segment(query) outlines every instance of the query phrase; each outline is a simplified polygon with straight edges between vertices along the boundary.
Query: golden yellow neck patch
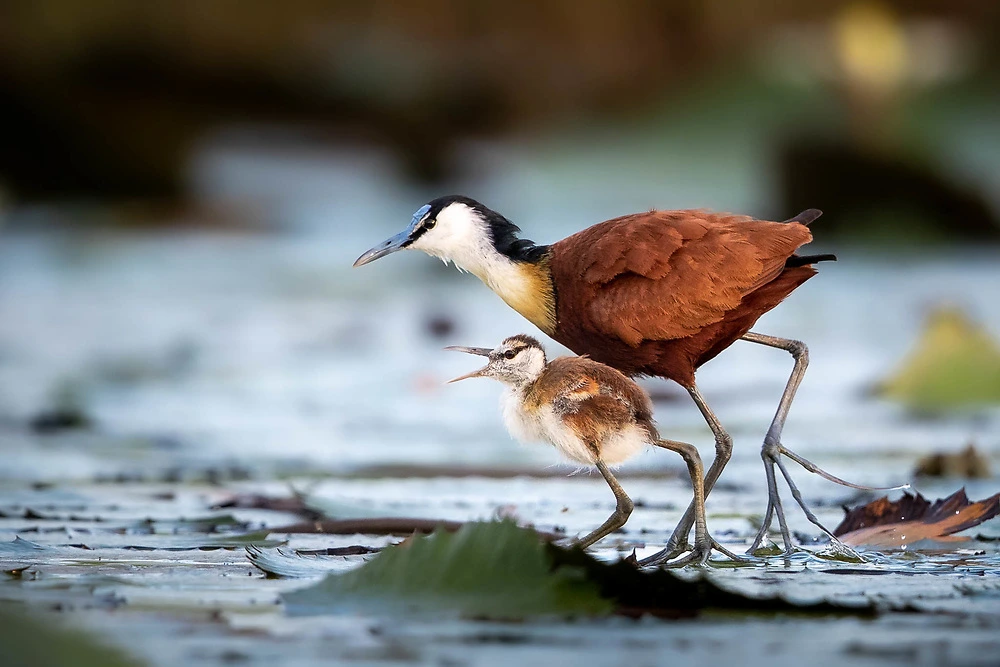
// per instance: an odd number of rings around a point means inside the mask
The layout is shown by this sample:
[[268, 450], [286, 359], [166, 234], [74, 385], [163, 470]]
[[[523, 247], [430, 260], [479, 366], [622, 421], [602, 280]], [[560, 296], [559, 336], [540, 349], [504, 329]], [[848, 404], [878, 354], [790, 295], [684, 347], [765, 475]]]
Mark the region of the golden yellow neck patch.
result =
[[484, 280], [507, 304], [548, 335], [554, 334], [556, 328], [555, 295], [548, 259], [544, 258], [537, 263], [520, 262], [514, 263], [514, 270], [501, 281]]

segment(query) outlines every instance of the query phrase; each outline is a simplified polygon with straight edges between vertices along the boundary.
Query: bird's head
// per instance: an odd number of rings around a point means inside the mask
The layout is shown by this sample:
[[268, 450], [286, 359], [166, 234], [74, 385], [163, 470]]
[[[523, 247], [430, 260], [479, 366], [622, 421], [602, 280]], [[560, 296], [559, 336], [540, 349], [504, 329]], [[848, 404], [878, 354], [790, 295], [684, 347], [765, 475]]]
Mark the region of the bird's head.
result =
[[543, 372], [547, 363], [545, 352], [540, 343], [532, 337], [522, 334], [508, 337], [495, 349], [452, 346], [444, 349], [458, 351], [488, 357], [488, 364], [482, 368], [449, 381], [454, 382], [475, 377], [489, 377], [515, 387], [523, 386], [534, 382]]
[[360, 256], [353, 265], [358, 267], [402, 249], [417, 249], [448, 262], [452, 261], [460, 268], [482, 275], [488, 262], [500, 260], [500, 255], [514, 261], [533, 261], [545, 251], [527, 240], [517, 238], [518, 227], [501, 215], [473, 199], [464, 196], [450, 195], [433, 200], [418, 209], [414, 214], [409, 225], [401, 232], [372, 248]]

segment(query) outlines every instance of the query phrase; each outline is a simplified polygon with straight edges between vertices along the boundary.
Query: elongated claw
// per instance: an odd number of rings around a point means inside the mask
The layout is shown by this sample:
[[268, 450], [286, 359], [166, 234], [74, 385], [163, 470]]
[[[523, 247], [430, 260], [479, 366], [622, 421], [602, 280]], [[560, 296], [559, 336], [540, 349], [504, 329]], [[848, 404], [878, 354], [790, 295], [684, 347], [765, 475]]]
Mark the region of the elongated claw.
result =
[[736, 562], [746, 562], [746, 558], [738, 556], [723, 546], [715, 539], [710, 536], [701, 544], [696, 543], [692, 548], [685, 547], [680, 550], [673, 549], [669, 552], [665, 550], [646, 558], [639, 562], [640, 567], [653, 567], [678, 568], [691, 564], [704, 565], [708, 563], [713, 549]]

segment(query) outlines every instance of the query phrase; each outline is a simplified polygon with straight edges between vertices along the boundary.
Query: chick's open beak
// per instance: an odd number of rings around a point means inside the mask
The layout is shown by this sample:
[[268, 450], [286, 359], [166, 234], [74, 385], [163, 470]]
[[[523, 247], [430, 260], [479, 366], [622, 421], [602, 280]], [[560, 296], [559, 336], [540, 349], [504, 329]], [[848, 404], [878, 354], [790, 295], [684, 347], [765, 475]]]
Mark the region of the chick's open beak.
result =
[[472, 372], [452, 379], [447, 381], [447, 383], [452, 383], [471, 378], [480, 377], [484, 377], [487, 369], [488, 368], [484, 367]]
[[[450, 346], [443, 349], [451, 351], [458, 351], [488, 357], [492, 350], [488, 348], [481, 348], [458, 346]], [[447, 382], [452, 383], [471, 378], [484, 376], [488, 366], [485, 367], [453, 379]]]

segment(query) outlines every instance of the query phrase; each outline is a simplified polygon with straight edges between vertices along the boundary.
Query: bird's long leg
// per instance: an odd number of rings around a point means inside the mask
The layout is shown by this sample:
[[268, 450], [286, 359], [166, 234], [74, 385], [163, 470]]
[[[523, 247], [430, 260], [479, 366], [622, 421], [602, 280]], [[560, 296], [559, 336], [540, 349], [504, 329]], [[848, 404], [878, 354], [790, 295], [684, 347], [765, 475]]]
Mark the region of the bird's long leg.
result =
[[808, 349], [805, 344], [799, 341], [774, 337], [750, 332], [742, 336], [743, 340], [788, 351], [793, 356], [794, 365], [774, 417], [765, 437], [761, 452], [767, 474], [768, 490], [768, 504], [764, 519], [748, 553], [755, 552], [764, 539], [770, 527], [773, 514], [777, 513], [786, 552], [792, 551], [790, 535], [784, 521], [783, 511], [774, 473], [774, 464], [778, 459], [782, 448], [780, 442], [782, 430], [796, 392], [804, 377], [808, 364]]
[[[722, 471], [730, 459], [732, 451], [732, 440], [701, 394], [696, 385], [692, 384], [687, 390], [698, 407], [715, 437], [716, 455], [704, 479], [704, 493], [706, 499], [709, 495]], [[695, 521], [696, 507], [693, 501], [674, 530], [664, 549], [657, 553], [640, 561], [640, 565], [651, 565], [665, 562], [678, 556], [688, 549], [688, 534]], [[716, 544], [716, 548], [727, 555], [729, 553]]]
[[703, 467], [699, 453], [694, 446], [683, 442], [661, 439], [654, 443], [657, 446], [679, 453], [686, 462], [692, 482], [693, 496], [695, 540], [694, 548], [687, 554], [676, 561], [669, 562], [669, 566], [681, 566], [692, 562], [703, 563], [707, 562], [713, 546], [713, 542], [708, 533], [705, 512], [705, 493], [703, 477]]
[[835, 483], [848, 487], [866, 490], [890, 490], [907, 487], [871, 487], [848, 482], [825, 471], [806, 459], [786, 448], [780, 443], [782, 430], [796, 392], [804, 376], [808, 363], [808, 350], [805, 344], [799, 341], [774, 337], [750, 332], [742, 336], [743, 340], [788, 351], [793, 357], [795, 363], [776, 412], [765, 438], [761, 453], [768, 479], [768, 504], [762, 524], [748, 553], [753, 553], [760, 546], [770, 527], [773, 515], [777, 513], [786, 553], [792, 550], [790, 536], [783, 520], [783, 511], [778, 493], [773, 465], [777, 464], [795, 499], [810, 521], [832, 538], [832, 533], [822, 525], [805, 504], [797, 488], [779, 456], [784, 454], [807, 470]]
[[849, 546], [840, 541], [838, 537], [827, 529], [818, 519], [809, 508], [804, 501], [799, 490], [790, 475], [782, 460], [780, 458], [775, 461], [791, 491], [794, 499], [803, 511], [808, 520], [816, 526], [830, 538], [832, 546], [834, 544], [842, 554], [849, 555], [861, 560], [864, 560], [862, 556]]
[[789, 487], [796, 502], [803, 511], [808, 520], [816, 526], [832, 540], [837, 540], [836, 536], [825, 527], [821, 523], [805, 503], [797, 486], [792, 479], [790, 474], [780, 458], [775, 461], [775, 462]]
[[586, 536], [575, 543], [582, 548], [587, 548], [602, 538], [625, 524], [634, 507], [633, 503], [604, 462], [598, 459], [594, 463], [611, 488], [616, 498], [616, 508], [613, 514], [599, 527]]

